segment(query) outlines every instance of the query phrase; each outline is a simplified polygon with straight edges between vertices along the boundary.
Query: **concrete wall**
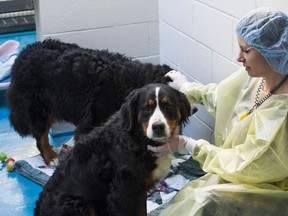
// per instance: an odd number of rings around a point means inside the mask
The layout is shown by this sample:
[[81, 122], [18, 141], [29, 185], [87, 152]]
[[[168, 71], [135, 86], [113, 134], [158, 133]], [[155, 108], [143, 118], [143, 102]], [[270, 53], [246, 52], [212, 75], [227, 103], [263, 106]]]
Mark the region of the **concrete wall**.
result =
[[107, 49], [125, 54], [130, 57], [134, 57], [146, 62], [159, 63], [159, 46], [158, 1], [152, 0], [85, 0], [78, 1], [76, 0], [34, 0], [36, 17], [37, 39], [42, 40], [48, 37], [57, 38], [63, 41], [77, 43], [81, 46], [97, 49]]
[[[181, 71], [187, 75], [191, 81], [198, 81], [205, 84], [212, 82], [219, 82], [240, 67], [235, 59], [238, 51], [238, 45], [236, 41], [235, 27], [239, 19], [248, 12], [253, 9], [260, 7], [275, 7], [288, 13], [288, 0], [204, 0], [183, 0], [179, 1], [173, 0], [159, 0], [160, 58], [160, 63], [166, 63]], [[195, 138], [205, 138], [213, 143], [213, 137], [214, 119], [199, 105], [199, 110], [191, 120], [190, 124], [184, 129], [184, 133]]]
[[[159, 63], [159, 44], [158, 1], [152, 0], [83, 0], [34, 0], [34, 4], [36, 20], [36, 24], [37, 40], [42, 40], [46, 38], [55, 38], [67, 42], [76, 43], [83, 47], [95, 49], [109, 49], [109, 51], [118, 52], [130, 57], [136, 58], [143, 62], [150, 62], [155, 64]], [[53, 124], [51, 131], [52, 135], [56, 136], [74, 130], [74, 125], [62, 122]]]
[[[282, 0], [157, 0], [84, 0], [80, 1], [72, 0], [34, 0], [36, 17], [37, 39], [42, 40], [48, 37], [57, 38], [67, 42], [74, 42], [84, 47], [109, 50], [119, 52], [146, 62], [159, 63], [165, 63], [185, 73], [191, 81], [197, 81], [206, 84], [212, 82], [219, 82], [237, 69], [239, 65], [235, 60], [238, 50], [235, 32], [235, 27], [240, 17], [253, 9], [266, 6], [278, 8], [288, 13], [288, 0]], [[203, 138], [213, 142], [214, 119], [199, 105], [199, 111], [191, 119], [190, 124], [184, 129], [184, 133], [195, 138]]]

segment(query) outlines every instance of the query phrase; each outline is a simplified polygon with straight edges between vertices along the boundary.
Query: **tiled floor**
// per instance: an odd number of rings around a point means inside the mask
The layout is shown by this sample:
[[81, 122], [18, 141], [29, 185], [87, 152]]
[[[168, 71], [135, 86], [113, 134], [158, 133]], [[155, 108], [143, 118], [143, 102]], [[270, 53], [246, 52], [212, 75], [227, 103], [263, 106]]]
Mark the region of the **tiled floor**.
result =
[[[0, 215], [10, 216], [29, 216], [33, 215], [33, 211], [35, 203], [42, 188], [43, 187], [22, 176], [18, 173], [16, 171], [12, 172], [7, 172], [3, 162], [3, 167], [0, 171]], [[11, 127], [8, 118], [9, 110], [8, 110], [5, 98], [5, 90], [1, 90], [0, 93], [0, 152], [3, 152], [17, 160], [23, 159], [27, 157], [39, 154], [34, 139], [30, 138], [26, 138], [22, 139]], [[50, 143], [57, 146], [64, 141], [70, 138], [70, 136], [62, 136], [64, 137], [50, 138]]]

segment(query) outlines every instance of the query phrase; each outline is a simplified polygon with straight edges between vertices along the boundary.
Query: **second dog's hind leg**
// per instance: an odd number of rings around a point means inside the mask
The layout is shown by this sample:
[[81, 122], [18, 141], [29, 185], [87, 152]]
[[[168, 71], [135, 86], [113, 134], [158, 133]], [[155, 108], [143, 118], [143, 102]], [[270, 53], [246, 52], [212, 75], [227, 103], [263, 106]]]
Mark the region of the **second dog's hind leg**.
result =
[[52, 125], [53, 119], [53, 115], [51, 114], [49, 114], [46, 123], [45, 131], [41, 135], [33, 136], [36, 138], [37, 146], [37, 147], [41, 154], [43, 158], [45, 163], [48, 165], [58, 165], [59, 161], [58, 160], [58, 156], [53, 150], [50, 144], [49, 143], [49, 136], [48, 138], [49, 131]]
[[36, 139], [37, 143], [37, 147], [42, 155], [42, 156], [44, 160], [45, 164], [50, 165], [58, 165], [58, 157], [56, 153], [53, 150], [50, 144], [49, 145], [49, 140], [48, 136], [49, 130], [47, 130], [43, 136], [38, 139], [37, 137]]

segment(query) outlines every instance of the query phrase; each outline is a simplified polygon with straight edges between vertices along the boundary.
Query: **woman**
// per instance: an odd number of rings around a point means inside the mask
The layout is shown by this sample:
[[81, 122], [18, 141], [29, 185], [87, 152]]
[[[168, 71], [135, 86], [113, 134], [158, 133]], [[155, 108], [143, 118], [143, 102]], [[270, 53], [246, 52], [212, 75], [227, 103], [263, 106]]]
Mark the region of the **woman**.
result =
[[286, 14], [266, 8], [256, 10], [242, 18], [236, 28], [240, 50], [237, 60], [245, 66], [220, 83], [206, 85], [188, 82], [184, 75], [177, 71], [172, 71], [166, 74], [172, 78], [171, 86], [185, 93], [191, 103], [202, 103], [215, 118], [215, 146], [204, 140], [197, 140], [184, 136], [175, 136], [168, 140], [166, 144], [160, 147], [148, 147], [157, 154], [165, 154], [172, 151], [187, 152], [191, 153], [193, 158], [198, 161], [207, 175], [189, 183], [181, 190], [173, 200], [172, 204], [160, 214], [165, 216], [172, 215], [178, 216], [198, 215], [288, 215], [288, 88], [288, 18]]

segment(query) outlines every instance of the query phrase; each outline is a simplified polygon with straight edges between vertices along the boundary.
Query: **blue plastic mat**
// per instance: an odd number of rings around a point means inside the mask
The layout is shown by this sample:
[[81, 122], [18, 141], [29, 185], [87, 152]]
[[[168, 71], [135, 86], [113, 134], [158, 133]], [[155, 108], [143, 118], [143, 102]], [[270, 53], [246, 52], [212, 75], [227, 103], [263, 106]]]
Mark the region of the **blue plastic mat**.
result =
[[[32, 216], [35, 204], [36, 201], [42, 189], [42, 186], [21, 175], [17, 171], [11, 172], [7, 172], [5, 167], [5, 163], [3, 163], [3, 167], [0, 171], [0, 215], [7, 216]], [[34, 139], [28, 137], [23, 139], [10, 127], [10, 123], [8, 119], [9, 111], [6, 104], [5, 97], [5, 89], [0, 92], [0, 152], [3, 152], [14, 158], [16, 161], [24, 159], [31, 156], [39, 154], [36, 144]], [[55, 146], [59, 145], [71, 137], [63, 137], [51, 138], [50, 136], [50, 143]]]
[[1, 44], [8, 40], [15, 40], [19, 42], [20, 44], [20, 50], [21, 50], [27, 46], [27, 45], [32, 43], [36, 41], [36, 32], [34, 31], [30, 31], [28, 32], [23, 32], [8, 34], [4, 34], [0, 35], [0, 44]]
[[[19, 42], [20, 44], [19, 49], [20, 51], [28, 45], [36, 41], [36, 32], [34, 31], [30, 31], [28, 32], [21, 32], [17, 33], [5, 34], [0, 35], [0, 44], [2, 44], [8, 40], [15, 40]], [[10, 81], [10, 77], [8, 77], [0, 82], [0, 90], [7, 89], [7, 88], [9, 85]]]

